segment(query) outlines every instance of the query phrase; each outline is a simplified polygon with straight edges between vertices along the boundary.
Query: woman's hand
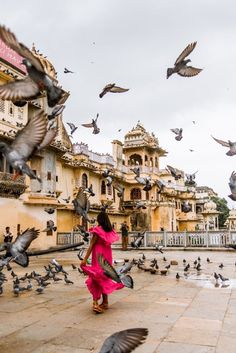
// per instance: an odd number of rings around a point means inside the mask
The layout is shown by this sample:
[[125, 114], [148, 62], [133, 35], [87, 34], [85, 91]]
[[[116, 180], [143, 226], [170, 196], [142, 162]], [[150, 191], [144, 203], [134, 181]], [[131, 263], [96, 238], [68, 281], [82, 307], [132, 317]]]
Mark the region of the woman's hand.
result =
[[86, 266], [87, 260], [83, 259], [80, 263], [80, 268], [82, 266]]

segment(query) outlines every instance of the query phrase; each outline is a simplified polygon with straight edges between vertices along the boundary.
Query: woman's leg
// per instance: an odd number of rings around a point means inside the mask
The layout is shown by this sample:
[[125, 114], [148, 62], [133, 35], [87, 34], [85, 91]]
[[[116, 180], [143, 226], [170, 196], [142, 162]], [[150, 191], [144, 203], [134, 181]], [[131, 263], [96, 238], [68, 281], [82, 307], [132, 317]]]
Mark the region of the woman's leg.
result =
[[107, 309], [108, 307], [108, 295], [103, 293], [102, 296], [103, 301], [102, 302], [100, 306], [102, 309]]

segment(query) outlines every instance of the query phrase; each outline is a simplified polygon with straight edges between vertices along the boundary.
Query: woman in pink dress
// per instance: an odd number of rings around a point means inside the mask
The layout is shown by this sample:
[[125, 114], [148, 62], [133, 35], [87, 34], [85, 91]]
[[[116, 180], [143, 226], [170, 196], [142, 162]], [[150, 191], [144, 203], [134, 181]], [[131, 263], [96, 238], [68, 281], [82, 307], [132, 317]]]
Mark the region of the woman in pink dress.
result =
[[[104, 274], [102, 269], [98, 262], [98, 255], [101, 254], [112, 266], [112, 255], [111, 244], [119, 239], [118, 235], [113, 229], [108, 216], [104, 210], [98, 214], [97, 218], [98, 226], [94, 227], [89, 230], [93, 235], [91, 240], [90, 245], [84, 258], [80, 265], [82, 269], [89, 277], [86, 281], [88, 289], [92, 295], [93, 299], [93, 311], [97, 313], [101, 313], [108, 308], [108, 294], [110, 294], [115, 290], [123, 288], [125, 286], [121, 283], [114, 282]], [[92, 262], [90, 267], [86, 265], [88, 258], [92, 252]], [[98, 302], [102, 296], [102, 302], [99, 306]]]

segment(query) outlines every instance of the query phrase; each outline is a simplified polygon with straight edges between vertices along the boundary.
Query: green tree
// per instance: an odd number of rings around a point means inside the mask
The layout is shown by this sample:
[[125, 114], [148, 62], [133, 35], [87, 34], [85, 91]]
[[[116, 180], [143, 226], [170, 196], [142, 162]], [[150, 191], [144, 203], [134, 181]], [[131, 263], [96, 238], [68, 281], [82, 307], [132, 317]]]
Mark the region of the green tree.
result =
[[227, 218], [229, 215], [229, 209], [227, 205], [227, 200], [225, 198], [221, 198], [214, 196], [210, 199], [217, 204], [217, 211], [219, 211], [220, 212], [219, 217], [219, 228], [222, 228], [226, 226], [224, 224], [227, 219]]

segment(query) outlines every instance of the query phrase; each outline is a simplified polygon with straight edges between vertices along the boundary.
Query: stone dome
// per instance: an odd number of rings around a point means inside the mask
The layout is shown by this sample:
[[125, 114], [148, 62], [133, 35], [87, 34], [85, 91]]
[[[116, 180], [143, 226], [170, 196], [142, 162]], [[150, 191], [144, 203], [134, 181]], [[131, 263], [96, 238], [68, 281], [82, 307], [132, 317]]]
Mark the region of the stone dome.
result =
[[209, 201], [205, 203], [204, 206], [204, 210], [209, 211], [214, 211], [214, 210], [216, 211], [217, 206], [215, 202], [211, 201]]
[[233, 209], [229, 211], [229, 217], [236, 218], [236, 209]]

